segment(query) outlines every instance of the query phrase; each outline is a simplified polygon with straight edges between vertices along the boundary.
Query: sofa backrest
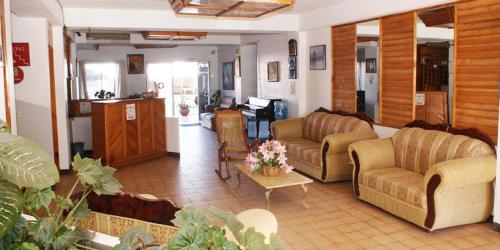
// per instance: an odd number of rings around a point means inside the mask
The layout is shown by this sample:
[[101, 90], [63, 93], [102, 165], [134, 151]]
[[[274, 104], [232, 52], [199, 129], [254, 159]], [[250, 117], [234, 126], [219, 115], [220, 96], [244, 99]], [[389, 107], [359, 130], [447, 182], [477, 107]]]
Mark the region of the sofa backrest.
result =
[[445, 132], [433, 130], [427, 130], [420, 128], [402, 128], [393, 135], [392, 140], [395, 150], [396, 166], [414, 171], [424, 175], [430, 167], [438, 163], [450, 160], [468, 157], [490, 155], [495, 153], [491, 147], [486, 143], [480, 140], [471, 138], [463, 135], [455, 135]]
[[336, 133], [341, 133], [356, 132], [361, 131], [372, 130], [372, 129], [369, 123], [363, 120], [356, 118], [352, 116], [346, 116], [335, 114], [331, 114], [324, 112], [313, 112], [304, 118], [303, 127], [303, 137], [321, 143], [324, 138], [328, 135]]

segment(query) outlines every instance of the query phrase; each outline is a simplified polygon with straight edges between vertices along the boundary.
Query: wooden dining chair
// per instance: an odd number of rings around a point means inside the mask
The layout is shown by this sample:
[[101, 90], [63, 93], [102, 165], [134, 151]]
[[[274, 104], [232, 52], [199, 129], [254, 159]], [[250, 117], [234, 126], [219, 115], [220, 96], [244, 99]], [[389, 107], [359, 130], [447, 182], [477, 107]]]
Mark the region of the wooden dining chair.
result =
[[[220, 178], [225, 181], [231, 177], [229, 166], [230, 161], [240, 160], [239, 161], [245, 160], [247, 156], [251, 151], [252, 147], [259, 144], [259, 140], [255, 140], [253, 144], [249, 144], [246, 132], [242, 113], [240, 111], [228, 109], [216, 110], [215, 115], [215, 124], [218, 142], [218, 169], [214, 170]], [[222, 163], [224, 162], [226, 169], [226, 177], [223, 176], [222, 171]]]

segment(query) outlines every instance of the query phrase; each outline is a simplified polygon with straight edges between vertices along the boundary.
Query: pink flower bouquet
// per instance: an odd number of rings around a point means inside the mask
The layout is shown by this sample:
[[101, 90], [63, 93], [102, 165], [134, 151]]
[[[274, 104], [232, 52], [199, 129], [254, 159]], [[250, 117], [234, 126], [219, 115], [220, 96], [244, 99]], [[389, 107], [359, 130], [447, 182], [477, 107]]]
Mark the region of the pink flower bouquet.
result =
[[292, 171], [293, 167], [287, 164], [287, 158], [285, 154], [286, 152], [286, 147], [282, 145], [279, 141], [274, 140], [270, 141], [268, 140], [260, 146], [258, 152], [254, 152], [248, 155], [246, 159], [247, 164], [251, 169], [253, 174], [257, 174], [262, 172], [266, 168], [278, 168], [275, 170], [281, 170], [288, 174]]

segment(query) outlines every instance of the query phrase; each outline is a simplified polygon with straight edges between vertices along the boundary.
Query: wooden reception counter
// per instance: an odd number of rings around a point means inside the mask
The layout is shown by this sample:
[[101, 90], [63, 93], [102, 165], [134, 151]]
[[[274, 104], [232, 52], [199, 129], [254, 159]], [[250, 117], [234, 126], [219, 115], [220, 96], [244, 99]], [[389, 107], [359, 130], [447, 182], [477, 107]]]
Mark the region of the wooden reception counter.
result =
[[97, 101], [92, 101], [92, 123], [93, 157], [96, 159], [101, 158], [102, 162], [116, 168], [128, 164], [139, 162], [166, 155], [167, 151], [166, 140], [165, 101], [163, 98], [146, 98], [144, 99], [124, 99]]

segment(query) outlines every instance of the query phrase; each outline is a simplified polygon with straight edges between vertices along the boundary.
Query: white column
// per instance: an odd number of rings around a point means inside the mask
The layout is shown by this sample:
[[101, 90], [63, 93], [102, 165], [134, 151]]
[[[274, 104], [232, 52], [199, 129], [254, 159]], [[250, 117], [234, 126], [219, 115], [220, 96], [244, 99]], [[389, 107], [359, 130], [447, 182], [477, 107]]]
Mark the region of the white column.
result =
[[68, 129], [69, 124], [68, 113], [68, 109], [67, 88], [64, 57], [64, 42], [63, 27], [59, 26], [55, 26], [51, 28], [52, 34], [52, 42], [54, 58], [55, 93], [56, 102], [58, 138], [59, 160], [59, 165], [61, 170], [69, 169], [70, 165], [70, 137]]
[[[498, 179], [498, 177], [495, 182], [494, 197], [494, 205], [493, 216], [494, 214], [493, 220], [495, 227], [496, 228], [500, 230], [500, 187]], [[496, 150], [497, 148], [497, 158], [496, 177], [500, 176], [500, 162], [498, 158], [498, 146], [500, 142], [500, 137], [498, 137], [497, 145]], [[500, 116], [499, 114], [499, 120], [498, 133], [500, 136]]]

